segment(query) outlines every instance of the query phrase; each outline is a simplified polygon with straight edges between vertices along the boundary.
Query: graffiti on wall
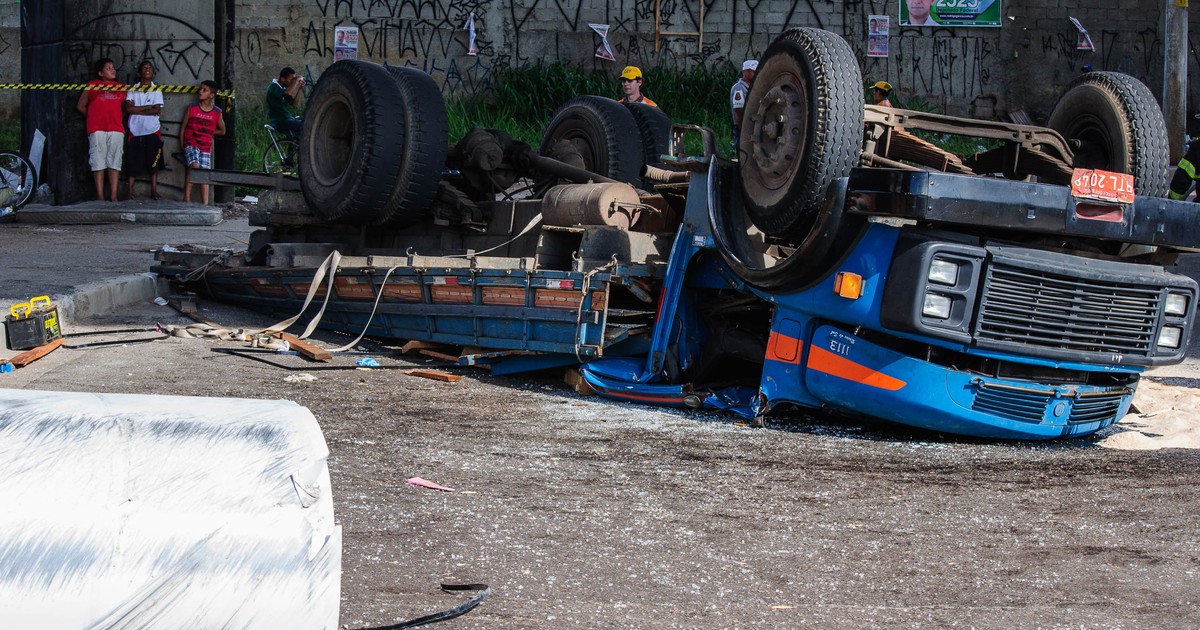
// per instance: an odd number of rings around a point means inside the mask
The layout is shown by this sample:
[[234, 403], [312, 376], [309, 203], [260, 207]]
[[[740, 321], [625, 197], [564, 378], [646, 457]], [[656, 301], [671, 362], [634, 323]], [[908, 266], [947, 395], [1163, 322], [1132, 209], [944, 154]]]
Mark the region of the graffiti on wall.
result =
[[[100, 15], [77, 26], [68, 35], [66, 49], [68, 71], [81, 79], [91, 79], [93, 74], [92, 65], [95, 60], [107, 57], [113, 59], [120, 79], [144, 59], [154, 60], [160, 74], [191, 83], [210, 76], [214, 49], [213, 38], [192, 24], [171, 15], [152, 12], [116, 12]], [[119, 32], [125, 34], [125, 38], [95, 37], [96, 32]], [[131, 28], [113, 28], [113, 24], [128, 24]]]
[[991, 82], [991, 68], [997, 45], [996, 36], [950, 36], [949, 29], [939, 29], [931, 35], [928, 29], [902, 29], [898, 37], [892, 38], [894, 79], [908, 91], [941, 99], [968, 100], [995, 89]]
[[[1057, 79], [1074, 74], [1085, 63], [1146, 78], [1161, 62], [1161, 42], [1156, 28], [1138, 29], [1142, 24], [1098, 32], [1096, 53], [1075, 50], [1075, 29], [1063, 19], [1061, 29], [1029, 29], [897, 28], [892, 31], [892, 56], [869, 60], [864, 53], [867, 14], [895, 14], [897, 0], [737, 0], [727, 3], [710, 0], [348, 0], [313, 0], [303, 4], [289, 26], [237, 29], [235, 48], [239, 63], [262, 64], [267, 59], [291, 60], [292, 66], [306, 65], [317, 73], [333, 61], [332, 38], [336, 26], [356, 26], [360, 33], [360, 58], [389, 64], [416, 67], [429, 72], [448, 94], [486, 90], [495, 68], [557, 60], [597, 68], [618, 68], [626, 63], [646, 67], [689, 67], [699, 64], [721, 64], [760, 56], [775, 37], [788, 28], [804, 26], [831, 29], [849, 40], [867, 76], [892, 80], [909, 93], [926, 95], [932, 103], [959, 113], [990, 110], [1005, 91], [1002, 68], [1023, 66], [1025, 58], [1039, 60], [1033, 71]], [[591, 53], [600, 42], [588, 23], [607, 23], [616, 62], [594, 59]], [[478, 56], [467, 56], [466, 16], [476, 15]], [[1023, 61], [1011, 63], [1019, 52]]]

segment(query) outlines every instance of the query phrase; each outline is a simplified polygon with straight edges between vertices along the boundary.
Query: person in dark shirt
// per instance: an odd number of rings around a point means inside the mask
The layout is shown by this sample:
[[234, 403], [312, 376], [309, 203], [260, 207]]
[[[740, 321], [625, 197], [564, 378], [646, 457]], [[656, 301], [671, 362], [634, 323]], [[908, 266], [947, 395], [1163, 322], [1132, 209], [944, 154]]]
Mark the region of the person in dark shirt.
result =
[[284, 67], [268, 87], [266, 95], [267, 116], [270, 124], [278, 131], [293, 138], [299, 137], [302, 126], [302, 118], [296, 113], [305, 81], [303, 77], [299, 75], [290, 67]]

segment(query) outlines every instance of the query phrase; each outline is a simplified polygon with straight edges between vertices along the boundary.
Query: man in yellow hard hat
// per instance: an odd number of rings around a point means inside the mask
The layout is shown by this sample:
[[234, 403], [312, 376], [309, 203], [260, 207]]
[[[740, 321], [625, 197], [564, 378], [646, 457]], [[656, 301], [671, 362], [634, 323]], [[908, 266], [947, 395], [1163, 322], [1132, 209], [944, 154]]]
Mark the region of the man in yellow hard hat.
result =
[[873, 85], [875, 105], [886, 107], [892, 107], [889, 96], [893, 90], [893, 86], [889, 83], [885, 81], [878, 81]]
[[641, 89], [643, 82], [643, 78], [642, 73], [638, 67], [632, 66], [626, 66], [620, 74], [620, 81], [624, 97], [618, 100], [619, 102], [626, 103], [640, 103], [651, 106], [658, 107], [656, 103], [643, 95]]

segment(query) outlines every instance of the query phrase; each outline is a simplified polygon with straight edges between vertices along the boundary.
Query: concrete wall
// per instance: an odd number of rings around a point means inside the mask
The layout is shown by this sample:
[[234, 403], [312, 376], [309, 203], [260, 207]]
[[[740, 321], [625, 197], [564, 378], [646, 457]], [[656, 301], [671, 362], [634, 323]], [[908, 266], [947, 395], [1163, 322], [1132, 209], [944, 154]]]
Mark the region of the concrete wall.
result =
[[[217, 53], [214, 2], [174, 3], [168, 8], [147, 9], [144, 2], [129, 0], [110, 0], [89, 2], [23, 4], [20, 9], [25, 26], [23, 45], [27, 53], [21, 59], [23, 82], [82, 84], [94, 78], [93, 63], [100, 58], [113, 58], [119, 82], [136, 83], [135, 70], [141, 59], [153, 59], [157, 69], [156, 83], [163, 85], [193, 86], [202, 78], [213, 78]], [[23, 141], [27, 147], [35, 128], [47, 136], [46, 154], [41, 180], [50, 184], [58, 204], [96, 198], [91, 172], [87, 165], [87, 138], [84, 118], [75, 108], [80, 91], [25, 90], [22, 100]], [[179, 124], [187, 107], [196, 99], [193, 94], [166, 94], [162, 116], [164, 151], [170, 171], [159, 174], [160, 186], [167, 195], [182, 196], [184, 173], [182, 160], [172, 155], [181, 152], [178, 140]]]
[[[853, 46], [866, 78], [888, 80], [899, 87], [898, 103], [924, 102], [945, 113], [995, 118], [1023, 108], [1036, 120], [1043, 120], [1064, 88], [1087, 62], [1097, 69], [1123, 71], [1143, 80], [1161, 100], [1163, 48], [1162, 0], [1111, 0], [1096, 0], [1084, 8], [1066, 10], [1055, 0], [1003, 0], [1001, 28], [899, 28], [899, 0], [734, 0], [708, 5], [701, 22], [699, 0], [663, 0], [657, 20], [663, 32], [656, 45], [656, 2], [649, 0], [207, 0], [158, 6], [119, 0], [66, 0], [66, 11], [73, 21], [66, 33], [64, 71], [68, 80], [85, 80], [90, 59], [103, 54], [117, 58], [120, 78], [127, 79], [138, 57], [151, 56], [159, 61], [161, 83], [191, 84], [216, 72], [219, 56], [229, 54], [220, 70], [239, 91], [238, 107], [259, 105], [265, 87], [284, 64], [298, 68], [313, 83], [333, 61], [334, 27], [351, 24], [361, 29], [360, 58], [426, 69], [449, 95], [485, 93], [497, 68], [543, 61], [562, 61], [617, 74], [626, 63], [650, 68], [722, 63], [760, 55], [774, 37], [788, 28], [803, 26], [824, 28], [843, 35]], [[15, 0], [0, 0], [0, 80], [13, 80], [20, 56], [19, 13], [30, 9]], [[868, 58], [864, 50], [868, 14], [892, 15], [890, 58]], [[592, 54], [601, 40], [588, 24], [607, 24], [615, 61], [600, 60]], [[1075, 51], [1076, 32], [1068, 17], [1075, 16], [1090, 30], [1096, 52]], [[478, 55], [468, 55], [464, 23], [472, 11], [476, 17]], [[230, 9], [232, 17], [219, 32], [205, 15]], [[168, 98], [167, 120], [178, 120], [184, 98]], [[10, 113], [15, 105], [12, 91], [0, 91], [0, 113]], [[1200, 19], [1193, 13], [1189, 20], [1190, 41], [1200, 44]], [[1192, 70], [1200, 70], [1200, 54], [1194, 44], [1188, 58]], [[1188, 102], [1200, 104], [1200, 85], [1189, 84]], [[704, 38], [670, 33], [701, 30]], [[223, 32], [228, 32], [228, 48], [219, 45]]]
[[[559, 60], [618, 72], [625, 64], [668, 67], [739, 60], [760, 54], [778, 33], [795, 26], [821, 27], [842, 34], [854, 46], [866, 78], [888, 80], [900, 88], [900, 102], [917, 98], [947, 113], [989, 117], [1024, 108], [1036, 118], [1047, 115], [1062, 90], [1086, 62], [1097, 69], [1118, 70], [1140, 78], [1158, 95], [1162, 84], [1162, 0], [1129, 0], [1117, 8], [1117, 0], [1095, 0], [1088, 7], [1068, 10], [1055, 0], [1003, 0], [1004, 25], [999, 28], [899, 28], [899, 1], [739, 0], [712, 4], [704, 13], [704, 37], [665, 35], [655, 48], [655, 2], [648, 0], [301, 0], [238, 0], [235, 49], [238, 82], [253, 100], [282, 64], [296, 67], [315, 79], [333, 60], [332, 40], [335, 25], [356, 25], [361, 31], [360, 58], [426, 69], [451, 94], [486, 91], [493, 69], [510, 65]], [[664, 31], [699, 31], [699, 1], [662, 1], [661, 25]], [[865, 56], [865, 33], [869, 14], [891, 14], [891, 56], [884, 60]], [[617, 59], [611, 63], [592, 55], [600, 40], [588, 23], [610, 24], [609, 40]], [[1068, 17], [1075, 16], [1090, 30], [1096, 52], [1075, 51], [1076, 31]], [[462, 26], [471, 11], [476, 13], [478, 56], [466, 56], [467, 35]], [[1191, 41], [1200, 41], [1200, 18], [1191, 16]], [[1190, 85], [1189, 101], [1200, 102], [1200, 85]], [[1193, 46], [1190, 64], [1200, 70], [1200, 55]]]
[[[19, 12], [21, 6], [19, 0], [0, 0], [0, 83], [19, 83], [21, 74], [21, 36]], [[0, 118], [16, 118], [19, 113], [20, 92], [12, 89], [0, 89]], [[3, 147], [7, 149], [15, 147]]]

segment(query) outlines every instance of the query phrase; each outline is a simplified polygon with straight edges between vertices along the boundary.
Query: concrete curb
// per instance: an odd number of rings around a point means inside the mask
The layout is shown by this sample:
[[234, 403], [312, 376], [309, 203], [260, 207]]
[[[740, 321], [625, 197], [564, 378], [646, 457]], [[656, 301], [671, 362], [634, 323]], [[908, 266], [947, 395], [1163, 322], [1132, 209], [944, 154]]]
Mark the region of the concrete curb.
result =
[[156, 285], [157, 273], [146, 272], [137, 274], [116, 277], [108, 280], [82, 285], [76, 288], [68, 295], [56, 295], [51, 297], [58, 307], [60, 318], [65, 322], [96, 316], [109, 314], [118, 310], [137, 304], [151, 301], [157, 296]]

